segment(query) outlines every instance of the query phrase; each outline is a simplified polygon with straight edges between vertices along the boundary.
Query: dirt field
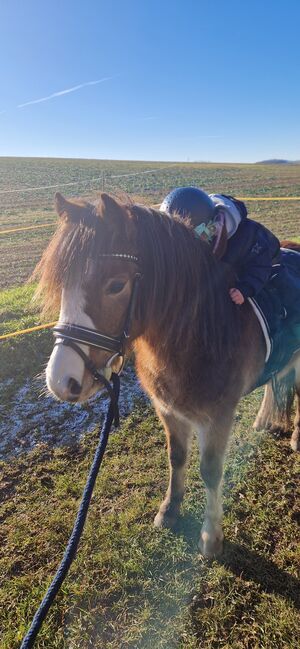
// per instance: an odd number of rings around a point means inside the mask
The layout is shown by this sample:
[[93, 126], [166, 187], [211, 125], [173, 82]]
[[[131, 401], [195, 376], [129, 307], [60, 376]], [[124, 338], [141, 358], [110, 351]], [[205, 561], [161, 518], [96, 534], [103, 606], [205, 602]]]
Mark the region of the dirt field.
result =
[[[1, 231], [6, 229], [56, 222], [56, 216], [53, 209], [54, 192], [60, 190], [68, 196], [83, 196], [94, 199], [103, 186], [107, 191], [127, 192], [148, 204], [158, 204], [171, 188], [182, 185], [197, 185], [209, 192], [222, 192], [238, 196], [280, 196], [300, 196], [300, 166], [222, 165], [117, 162], [34, 159], [10, 159], [0, 158], [0, 247], [1, 265], [0, 288], [19, 285], [28, 277], [40, 256], [55, 227], [33, 230], [1, 236]], [[248, 202], [250, 215], [272, 229], [276, 235], [282, 238], [289, 236], [299, 236], [300, 202]], [[31, 189], [35, 187], [50, 187], [49, 189]]]

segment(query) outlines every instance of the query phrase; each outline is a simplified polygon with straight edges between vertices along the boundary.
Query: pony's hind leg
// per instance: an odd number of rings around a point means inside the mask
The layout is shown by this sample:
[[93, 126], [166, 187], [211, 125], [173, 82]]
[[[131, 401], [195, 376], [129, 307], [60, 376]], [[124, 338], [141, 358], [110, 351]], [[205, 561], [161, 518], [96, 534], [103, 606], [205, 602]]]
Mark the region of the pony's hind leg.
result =
[[179, 515], [180, 507], [184, 493], [184, 482], [190, 447], [192, 436], [192, 429], [191, 425], [187, 420], [179, 418], [173, 414], [162, 412], [156, 404], [156, 410], [164, 426], [167, 439], [169, 466], [169, 483], [165, 498], [161, 504], [154, 521], [155, 527], [173, 527], [175, 524]]
[[221, 554], [223, 549], [223, 542], [222, 519], [223, 514], [221, 480], [222, 482], [224, 457], [228, 438], [231, 430], [233, 414], [231, 413], [226, 417], [223, 413], [220, 417], [220, 423], [216, 423], [208, 428], [199, 428], [199, 443], [201, 455], [200, 469], [201, 475], [205, 484], [206, 494], [206, 506], [204, 520], [201, 531], [200, 540], [200, 548], [203, 555], [208, 558]]
[[296, 412], [294, 422], [294, 426], [293, 433], [291, 439], [291, 448], [295, 451], [300, 451], [300, 357], [299, 357], [296, 364], [295, 371], [295, 381], [296, 403]]
[[274, 407], [274, 397], [271, 383], [268, 383], [265, 387], [264, 396], [258, 413], [254, 422], [253, 426], [256, 431], [259, 431], [271, 428], [272, 424], [272, 415]]
[[293, 450], [296, 451], [300, 450], [300, 355], [298, 355], [290, 366], [289, 371], [275, 382], [274, 386], [270, 383], [266, 386], [263, 400], [258, 414], [254, 423], [254, 429], [259, 430], [267, 429], [272, 433], [285, 433], [291, 430], [291, 417], [295, 393], [296, 395], [296, 415], [295, 415], [293, 432], [290, 443]]
[[293, 433], [291, 439], [291, 446], [292, 450], [296, 451], [300, 451], [300, 384], [298, 389], [297, 387], [296, 390], [296, 413], [294, 421], [294, 426]]

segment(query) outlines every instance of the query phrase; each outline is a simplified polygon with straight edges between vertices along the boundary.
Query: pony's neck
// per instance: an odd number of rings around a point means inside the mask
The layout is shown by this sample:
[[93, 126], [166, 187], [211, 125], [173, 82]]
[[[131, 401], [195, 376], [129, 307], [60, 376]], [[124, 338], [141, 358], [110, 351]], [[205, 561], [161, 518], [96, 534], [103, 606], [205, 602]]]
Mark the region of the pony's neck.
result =
[[143, 331], [145, 336], [152, 345], [160, 348], [160, 353], [166, 352], [168, 356], [176, 350], [185, 350], [197, 349], [202, 356], [216, 360], [232, 353], [236, 328], [236, 313], [229, 297], [225, 269], [222, 264], [215, 259], [208, 244], [195, 237], [191, 227], [180, 219], [171, 217], [153, 210], [146, 210], [137, 217], [137, 230], [138, 248], [141, 258], [143, 271], [142, 306]]

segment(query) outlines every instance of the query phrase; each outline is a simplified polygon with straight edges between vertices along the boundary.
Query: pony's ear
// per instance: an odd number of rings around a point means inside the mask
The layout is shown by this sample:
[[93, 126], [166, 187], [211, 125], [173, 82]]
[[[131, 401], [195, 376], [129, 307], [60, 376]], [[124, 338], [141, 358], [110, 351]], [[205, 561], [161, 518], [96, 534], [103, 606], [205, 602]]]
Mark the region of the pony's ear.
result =
[[79, 222], [82, 218], [85, 211], [89, 208], [89, 204], [84, 202], [80, 203], [79, 201], [77, 202], [69, 201], [62, 196], [58, 191], [55, 195], [55, 208], [58, 215], [63, 219], [75, 222]]
[[55, 195], [55, 208], [57, 213], [61, 218], [63, 215], [67, 216], [70, 210], [71, 206], [71, 205], [58, 191]]
[[100, 196], [101, 204], [101, 213], [103, 218], [107, 217], [111, 223], [117, 223], [124, 222], [124, 215], [125, 211], [124, 207], [116, 200], [108, 194], [103, 192]]
[[112, 196], [103, 192], [100, 196], [100, 200], [98, 206], [98, 214], [104, 223], [107, 230], [112, 237], [111, 242], [119, 247], [126, 242], [135, 248], [135, 229], [132, 217], [132, 214], [129, 208], [129, 204], [120, 202]]

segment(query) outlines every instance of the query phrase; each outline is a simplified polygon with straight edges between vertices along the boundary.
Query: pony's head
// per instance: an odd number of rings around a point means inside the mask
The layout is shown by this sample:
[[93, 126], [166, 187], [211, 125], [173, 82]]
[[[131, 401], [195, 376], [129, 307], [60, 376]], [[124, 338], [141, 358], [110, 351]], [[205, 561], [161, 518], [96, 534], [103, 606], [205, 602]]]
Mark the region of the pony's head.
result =
[[[57, 231], [39, 263], [36, 272], [40, 277], [38, 293], [43, 297], [44, 311], [60, 311], [59, 322], [99, 331], [105, 335], [116, 338], [121, 336], [132, 293], [134, 281], [137, 272], [135, 230], [129, 205], [123, 204], [103, 192], [95, 206], [83, 200], [69, 201], [59, 194], [55, 196], [56, 210], [60, 218], [60, 224]], [[84, 361], [74, 348], [58, 343], [54, 348], [47, 366], [46, 373], [47, 385], [51, 392], [60, 399], [72, 401], [84, 401], [99, 389], [99, 383], [95, 382], [91, 373], [85, 366]], [[105, 377], [109, 379], [112, 371], [120, 370], [121, 358], [111, 351], [96, 348], [86, 344], [76, 343]]]

